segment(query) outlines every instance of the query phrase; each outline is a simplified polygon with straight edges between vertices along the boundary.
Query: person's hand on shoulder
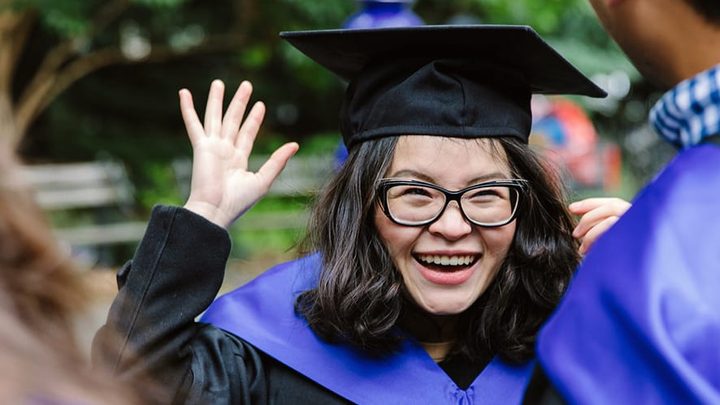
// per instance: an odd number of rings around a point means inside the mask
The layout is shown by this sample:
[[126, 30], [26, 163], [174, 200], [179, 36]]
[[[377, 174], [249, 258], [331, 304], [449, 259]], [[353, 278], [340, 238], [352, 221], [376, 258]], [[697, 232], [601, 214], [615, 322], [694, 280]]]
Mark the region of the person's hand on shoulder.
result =
[[578, 201], [569, 205], [569, 210], [575, 215], [581, 216], [580, 220], [575, 228], [573, 232], [573, 236], [581, 241], [581, 245], [579, 249], [580, 254], [585, 254], [596, 240], [604, 233], [631, 207], [630, 203], [621, 198], [590, 198]]
[[191, 93], [186, 88], [179, 91], [181, 113], [193, 148], [193, 165], [190, 196], [184, 207], [226, 229], [266, 193], [287, 162], [299, 148], [298, 144], [293, 142], [285, 144], [278, 148], [256, 173], [248, 170], [248, 159], [265, 114], [265, 105], [261, 102], [255, 103], [243, 121], [243, 119], [252, 91], [252, 85], [246, 81], [240, 85], [223, 116], [223, 104], [224, 84], [219, 80], [215, 80], [211, 85], [203, 123], [201, 123], [194, 107]]

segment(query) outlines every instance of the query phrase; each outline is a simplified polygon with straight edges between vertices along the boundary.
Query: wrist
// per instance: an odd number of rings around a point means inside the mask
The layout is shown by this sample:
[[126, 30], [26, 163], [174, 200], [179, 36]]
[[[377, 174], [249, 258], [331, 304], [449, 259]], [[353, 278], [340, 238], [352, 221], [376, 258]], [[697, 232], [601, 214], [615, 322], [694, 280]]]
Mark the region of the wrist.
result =
[[183, 207], [184, 208], [227, 230], [229, 226], [229, 224], [225, 217], [219, 208], [209, 203], [188, 200]]

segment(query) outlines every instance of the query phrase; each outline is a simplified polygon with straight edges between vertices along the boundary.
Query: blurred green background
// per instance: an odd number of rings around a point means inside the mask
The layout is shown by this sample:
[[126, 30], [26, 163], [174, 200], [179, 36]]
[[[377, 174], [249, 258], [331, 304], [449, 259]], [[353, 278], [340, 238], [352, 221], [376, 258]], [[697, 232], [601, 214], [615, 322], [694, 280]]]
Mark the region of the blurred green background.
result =
[[[268, 104], [268, 115], [255, 149], [258, 153], [267, 153], [286, 140], [298, 140], [302, 156], [333, 154], [338, 144], [337, 112], [344, 84], [281, 41], [277, 33], [287, 30], [338, 28], [359, 8], [359, 2], [345, 0], [0, 0], [0, 135], [14, 143], [27, 164], [113, 159], [124, 163], [135, 188], [135, 206], [129, 216], [144, 220], [155, 203], [181, 204], [182, 198], [170, 162], [192, 155], [178, 111], [177, 91], [184, 86], [193, 92], [196, 106], [203, 107], [210, 80], [223, 79], [230, 89], [246, 78], [255, 84], [254, 97]], [[594, 195], [616, 195], [630, 200], [636, 191], [673, 153], [657, 141], [645, 125], [647, 111], [661, 93], [643, 80], [601, 28], [586, 0], [417, 0], [412, 9], [428, 24], [462, 23], [529, 24], [581, 70], [608, 89], [611, 96], [604, 100], [573, 99], [589, 114], [602, 141], [620, 147], [622, 161], [619, 182], [610, 187], [572, 188], [572, 198]], [[302, 234], [302, 229], [244, 232], [234, 229], [234, 257], [288, 251]], [[252, 211], [303, 210], [309, 198], [269, 199], [260, 203]], [[131, 253], [132, 245], [116, 255], [123, 260]]]

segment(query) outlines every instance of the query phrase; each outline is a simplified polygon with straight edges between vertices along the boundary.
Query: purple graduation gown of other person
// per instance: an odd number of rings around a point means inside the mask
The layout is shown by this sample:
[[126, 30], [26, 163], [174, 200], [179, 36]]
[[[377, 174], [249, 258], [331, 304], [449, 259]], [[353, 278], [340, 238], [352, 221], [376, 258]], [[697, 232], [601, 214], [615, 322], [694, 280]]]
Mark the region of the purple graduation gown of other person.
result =
[[580, 268], [559, 308], [541, 331], [538, 347], [538, 359], [550, 381], [569, 403], [596, 404], [720, 404], [720, 207], [720, 146], [706, 144], [683, 151], [638, 195], [631, 208], [593, 247]]
[[315, 335], [304, 320], [294, 313], [294, 299], [301, 292], [308, 289], [315, 282], [320, 264], [319, 255], [315, 255], [277, 266], [246, 285], [215, 300], [201, 320], [237, 335], [262, 351], [328, 389], [353, 402], [361, 404], [431, 403], [436, 404], [507, 404], [520, 403], [535, 362], [531, 361], [519, 366], [512, 366], [495, 357], [486, 367], [467, 390], [461, 390], [426, 353], [423, 348], [410, 339], [406, 339], [397, 352], [390, 356], [379, 358], [371, 357], [348, 345], [328, 343]]

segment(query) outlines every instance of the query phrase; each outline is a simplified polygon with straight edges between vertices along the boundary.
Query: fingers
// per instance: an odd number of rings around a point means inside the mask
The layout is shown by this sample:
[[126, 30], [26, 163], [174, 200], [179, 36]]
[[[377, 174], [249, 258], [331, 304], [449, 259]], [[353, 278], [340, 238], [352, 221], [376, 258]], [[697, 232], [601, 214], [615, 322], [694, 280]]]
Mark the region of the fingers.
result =
[[600, 236], [604, 233], [630, 208], [631, 204], [628, 202], [619, 198], [590, 198], [573, 203], [569, 206], [569, 210], [576, 215], [581, 215], [581, 218], [573, 232], [574, 237], [582, 240], [579, 252], [584, 255]]
[[250, 111], [245, 121], [239, 130], [238, 137], [235, 143], [236, 147], [247, 154], [252, 150], [252, 147], [264, 118], [266, 109], [264, 103], [260, 102], [256, 102]]
[[607, 218], [617, 218], [626, 212], [630, 208], [631, 204], [619, 198], [591, 198], [571, 204], [569, 208], [572, 213], [578, 215], [583, 215], [575, 228], [572, 235], [577, 238], [581, 238], [585, 236], [588, 231]]
[[208, 97], [204, 119], [204, 124], [205, 134], [209, 136], [219, 134], [222, 126], [222, 116], [224, 89], [224, 85], [222, 81], [218, 80], [214, 80], [211, 85]]
[[199, 138], [204, 135], [204, 129], [200, 122], [194, 106], [191, 93], [186, 89], [181, 89], [179, 92], [180, 107], [181, 113], [190, 141], [194, 145]]
[[590, 248], [600, 236], [606, 232], [614, 224], [620, 218], [616, 216], [606, 218], [602, 221], [597, 224], [588, 231], [582, 239], [581, 245], [578, 252], [582, 255], [586, 254]]
[[257, 172], [257, 174], [268, 187], [277, 177], [290, 159], [299, 149], [299, 145], [294, 142], [290, 142], [283, 145], [275, 151], [265, 163], [261, 167]]
[[587, 212], [602, 206], [609, 206], [621, 213], [629, 209], [630, 203], [620, 198], [608, 197], [600, 197], [598, 198], [589, 198], [572, 203], [568, 207], [571, 212], [576, 215], [583, 215]]
[[254, 105], [243, 125], [241, 125], [253, 89], [251, 83], [247, 81], [243, 81], [235, 93], [224, 115], [223, 110], [224, 84], [219, 80], [214, 80], [211, 84], [206, 107], [203, 124], [201, 125], [194, 106], [190, 92], [183, 88], [179, 94], [182, 114], [191, 142], [195, 142], [200, 136], [218, 136], [222, 138], [227, 138], [230, 142], [244, 150], [248, 154], [251, 149], [265, 115], [265, 105], [259, 102]]
[[252, 85], [247, 81], [243, 81], [238, 88], [229, 105], [222, 123], [221, 137], [227, 138], [234, 144], [239, 133], [239, 129], [249, 100], [252, 93]]

